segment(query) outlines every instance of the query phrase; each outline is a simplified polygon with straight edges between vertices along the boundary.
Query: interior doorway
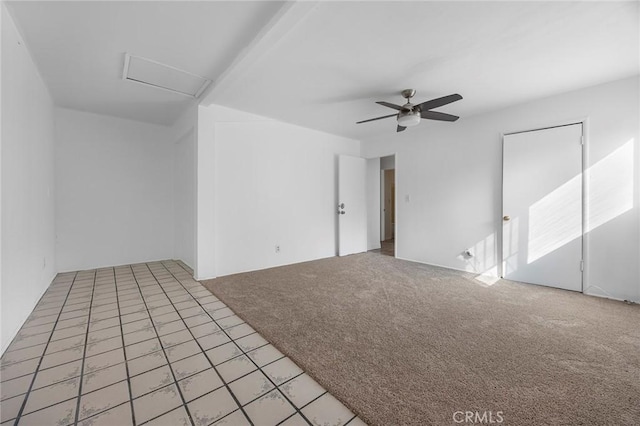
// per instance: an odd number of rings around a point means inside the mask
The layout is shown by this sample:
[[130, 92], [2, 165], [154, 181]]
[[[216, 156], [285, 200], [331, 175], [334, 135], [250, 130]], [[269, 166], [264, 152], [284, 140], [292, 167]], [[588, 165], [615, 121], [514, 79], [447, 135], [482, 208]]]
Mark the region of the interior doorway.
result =
[[396, 188], [395, 165], [395, 155], [384, 157], [380, 157], [381, 194], [380, 198], [381, 202], [380, 223], [380, 236], [381, 254], [395, 256], [396, 209]]

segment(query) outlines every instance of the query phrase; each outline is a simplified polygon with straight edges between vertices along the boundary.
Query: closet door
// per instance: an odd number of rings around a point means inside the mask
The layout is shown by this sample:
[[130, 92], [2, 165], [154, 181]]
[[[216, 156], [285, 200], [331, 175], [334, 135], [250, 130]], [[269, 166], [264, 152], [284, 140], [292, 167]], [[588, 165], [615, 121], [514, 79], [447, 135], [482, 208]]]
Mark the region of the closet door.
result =
[[582, 237], [583, 233], [582, 154], [582, 124], [569, 125], [506, 135], [503, 142], [503, 275], [506, 279], [582, 292]]

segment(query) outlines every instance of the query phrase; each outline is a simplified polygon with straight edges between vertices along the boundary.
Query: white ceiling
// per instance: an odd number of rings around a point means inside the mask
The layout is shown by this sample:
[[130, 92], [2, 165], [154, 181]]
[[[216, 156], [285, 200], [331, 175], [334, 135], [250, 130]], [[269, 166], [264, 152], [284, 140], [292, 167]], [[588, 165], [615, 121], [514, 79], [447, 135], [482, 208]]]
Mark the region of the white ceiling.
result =
[[45, 1], [41, 2], [8, 2], [10, 10], [56, 103], [60, 106], [159, 124], [172, 124], [194, 99], [122, 79], [124, 54], [128, 53], [157, 61], [212, 80], [216, 78], [230, 65], [237, 54], [277, 12], [282, 7], [283, 2], [126, 2], [112, 1], [98, 2], [88, 1], [56, 2]]
[[209, 101], [350, 137], [364, 139], [385, 132], [395, 134], [394, 118], [357, 125], [356, 121], [390, 114], [394, 111], [373, 103], [379, 99], [402, 105], [401, 89], [415, 88], [417, 102], [459, 92], [465, 99], [439, 110], [464, 117], [555, 94], [633, 75], [639, 72], [638, 3], [566, 2], [427, 2], [377, 3], [329, 2], [319, 4], [264, 55], [249, 66], [242, 78], [213, 91]]
[[352, 138], [365, 139], [383, 132], [396, 133], [393, 118], [356, 126], [356, 121], [394, 113], [374, 103], [377, 99], [401, 104], [400, 89], [417, 88], [416, 102], [459, 92], [465, 99], [439, 110], [465, 117], [523, 102], [633, 75], [639, 73], [639, 2], [417, 2], [349, 2], [294, 3], [250, 2], [53, 2], [12, 4], [12, 12], [58, 105], [158, 123], [171, 123], [185, 107], [187, 98], [121, 80], [123, 52], [142, 56], [215, 80], [204, 103], [215, 103]]

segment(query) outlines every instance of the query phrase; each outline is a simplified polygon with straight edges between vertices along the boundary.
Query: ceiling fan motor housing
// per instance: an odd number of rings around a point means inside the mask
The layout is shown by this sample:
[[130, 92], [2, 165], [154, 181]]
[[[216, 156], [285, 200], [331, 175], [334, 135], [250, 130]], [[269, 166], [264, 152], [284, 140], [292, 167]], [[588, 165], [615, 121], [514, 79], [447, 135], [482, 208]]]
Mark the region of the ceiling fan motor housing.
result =
[[414, 89], [406, 89], [401, 92], [401, 95], [408, 100], [414, 96], [416, 92], [416, 90]]

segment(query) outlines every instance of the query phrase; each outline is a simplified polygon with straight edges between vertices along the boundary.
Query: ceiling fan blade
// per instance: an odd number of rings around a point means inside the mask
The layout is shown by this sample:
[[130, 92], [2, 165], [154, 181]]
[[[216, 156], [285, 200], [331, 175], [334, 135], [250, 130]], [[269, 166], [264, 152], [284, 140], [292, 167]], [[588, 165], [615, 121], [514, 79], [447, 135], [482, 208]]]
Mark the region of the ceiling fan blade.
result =
[[422, 111], [421, 113], [421, 117], [425, 119], [444, 121], [452, 122], [457, 120], [460, 118], [457, 116], [448, 114], [434, 111]]
[[421, 111], [425, 111], [443, 106], [459, 100], [463, 99], [461, 95], [457, 94], [453, 94], [447, 96], [427, 101], [417, 105], [421, 110]]
[[402, 106], [396, 105], [388, 102], [382, 101], [377, 101], [376, 103], [380, 105], [382, 105], [400, 111], [404, 109]]
[[391, 117], [397, 116], [397, 114], [390, 114], [390, 115], [379, 117], [371, 119], [360, 121], [355, 124], [358, 124], [364, 123], [368, 122], [383, 119]]
[[401, 132], [405, 130], [407, 128], [399, 125], [397, 127], [397, 132]]

